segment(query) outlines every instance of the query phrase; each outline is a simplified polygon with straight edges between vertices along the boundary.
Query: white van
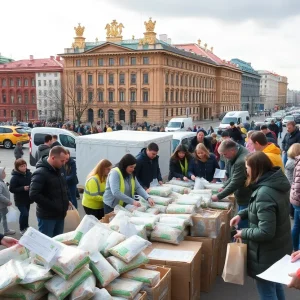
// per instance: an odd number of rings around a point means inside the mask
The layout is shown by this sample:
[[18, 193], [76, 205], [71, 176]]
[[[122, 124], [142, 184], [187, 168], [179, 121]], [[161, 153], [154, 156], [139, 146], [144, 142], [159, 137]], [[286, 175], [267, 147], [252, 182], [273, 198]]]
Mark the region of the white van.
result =
[[186, 117], [188, 118], [172, 118], [165, 129], [166, 132], [184, 131], [187, 131], [189, 127], [190, 128], [192, 129], [193, 125], [193, 122], [191, 117]]
[[76, 144], [75, 140], [78, 135], [74, 132], [69, 131], [69, 130], [51, 127], [37, 127], [32, 129], [31, 134], [29, 145], [30, 165], [35, 167], [36, 163], [36, 159], [35, 159], [38, 146], [44, 143], [45, 136], [49, 134], [50, 135], [57, 135], [58, 139], [58, 142], [64, 147], [69, 150], [72, 158], [76, 159]]
[[241, 123], [244, 123], [249, 121], [250, 119], [249, 112], [247, 111], [233, 111], [227, 113], [222, 120], [219, 126], [220, 129], [224, 129], [229, 127], [231, 122], [233, 122], [237, 125]]
[[183, 145], [187, 147], [187, 149], [188, 149], [192, 139], [196, 136], [197, 133], [195, 132], [175, 132], [173, 133], [172, 146], [172, 152], [173, 154], [178, 145]]

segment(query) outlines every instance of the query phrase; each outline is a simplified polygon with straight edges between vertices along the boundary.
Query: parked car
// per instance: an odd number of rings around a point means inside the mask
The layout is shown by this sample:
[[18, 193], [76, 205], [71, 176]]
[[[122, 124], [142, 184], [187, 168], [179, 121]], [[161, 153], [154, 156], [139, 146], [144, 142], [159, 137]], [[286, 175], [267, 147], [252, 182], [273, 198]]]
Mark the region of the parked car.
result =
[[296, 120], [295, 119], [294, 116], [285, 116], [282, 122], [282, 125], [285, 126], [286, 126], [287, 122], [292, 121]]
[[31, 134], [32, 128], [28, 127], [22, 127], [27, 133], [30, 138]]
[[276, 122], [276, 118], [274, 117], [269, 118], [265, 119], [264, 123], [267, 125], [269, 125], [271, 122], [272, 121]]
[[28, 134], [22, 127], [14, 126], [0, 126], [0, 144], [4, 146], [4, 148], [9, 149], [16, 145], [16, 143], [20, 141], [23, 144], [29, 143], [29, 138]]

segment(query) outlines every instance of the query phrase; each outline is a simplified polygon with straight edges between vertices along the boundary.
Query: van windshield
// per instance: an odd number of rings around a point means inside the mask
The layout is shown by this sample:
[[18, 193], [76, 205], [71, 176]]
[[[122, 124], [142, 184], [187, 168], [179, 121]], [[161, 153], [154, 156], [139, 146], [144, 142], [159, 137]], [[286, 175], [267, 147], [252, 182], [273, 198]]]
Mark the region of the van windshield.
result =
[[235, 117], [224, 117], [222, 121], [221, 120], [221, 124], [230, 124], [230, 122], [234, 122], [236, 125], [237, 121], [237, 118]]
[[176, 139], [172, 139], [172, 151], [174, 152], [179, 144], [180, 142], [180, 140]]
[[181, 124], [181, 122], [169, 122], [167, 127], [170, 128], [180, 128]]

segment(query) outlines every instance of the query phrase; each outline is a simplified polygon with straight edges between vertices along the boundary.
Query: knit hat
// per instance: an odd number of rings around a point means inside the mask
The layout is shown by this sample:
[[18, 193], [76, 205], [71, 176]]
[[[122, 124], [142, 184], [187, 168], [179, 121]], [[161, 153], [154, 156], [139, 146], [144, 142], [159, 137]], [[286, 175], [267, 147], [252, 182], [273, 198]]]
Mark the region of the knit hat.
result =
[[201, 128], [197, 130], [197, 134], [200, 132], [202, 132], [205, 136], [206, 132], [203, 128]]

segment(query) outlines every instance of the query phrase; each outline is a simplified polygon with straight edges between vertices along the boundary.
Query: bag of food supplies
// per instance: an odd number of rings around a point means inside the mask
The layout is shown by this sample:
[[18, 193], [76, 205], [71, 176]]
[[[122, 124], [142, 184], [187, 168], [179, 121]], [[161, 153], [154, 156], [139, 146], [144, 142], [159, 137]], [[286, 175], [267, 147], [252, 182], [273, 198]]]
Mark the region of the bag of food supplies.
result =
[[217, 194], [220, 189], [224, 187], [223, 183], [207, 183], [209, 184], [205, 184], [205, 189], [210, 189], [212, 192], [212, 194]]
[[97, 262], [90, 261], [90, 267], [96, 277], [100, 283], [101, 287], [104, 287], [120, 275], [108, 261], [100, 254], [100, 260]]
[[38, 300], [43, 298], [48, 292], [46, 288], [42, 288], [42, 289], [36, 292], [32, 292], [31, 290], [26, 289], [23, 287], [19, 285], [15, 286], [14, 286], [7, 290], [3, 293], [1, 293], [0, 299], [4, 299], [2, 300], [9, 299], [34, 300]]
[[83, 219], [81, 221], [79, 225], [75, 230], [76, 234], [75, 238], [73, 238], [77, 241], [77, 245], [79, 243], [82, 237], [83, 236], [94, 226], [99, 223], [99, 220], [95, 217], [91, 215], [85, 215]]
[[96, 287], [94, 291], [94, 296], [89, 300], [114, 300], [114, 299], [108, 292], [105, 288], [100, 289]]
[[15, 245], [9, 248], [6, 248], [0, 251], [0, 266], [1, 266], [13, 259], [14, 260], [23, 261], [29, 258], [29, 251], [24, 247], [18, 244]]
[[77, 287], [74, 289], [69, 297], [69, 300], [82, 300], [89, 299], [94, 296], [94, 291], [96, 287], [96, 280], [94, 276], [92, 275], [91, 275]]
[[137, 231], [136, 235], [146, 240], [147, 240], [147, 234], [146, 227], [143, 225], [134, 225]]
[[165, 217], [161, 217], [159, 223], [156, 224], [165, 224], [169, 225], [174, 228], [176, 228], [180, 230], [184, 230], [186, 226], [186, 223], [184, 219], [176, 218], [175, 216], [177, 215], [172, 215], [174, 216], [173, 218]]
[[182, 195], [182, 197], [174, 202], [177, 204], [186, 205], [194, 205], [198, 208], [200, 207], [201, 201], [202, 198], [198, 199], [190, 195]]
[[167, 211], [166, 209], [167, 214], [194, 214], [195, 212], [195, 205], [186, 205], [174, 204], [170, 204], [169, 206], [168, 204]]
[[184, 238], [182, 229], [180, 230], [171, 227], [166, 224], [162, 224], [160, 225], [156, 224], [154, 230], [152, 231], [150, 241], [155, 241], [167, 243], [174, 244], [178, 245], [183, 239]]
[[167, 206], [155, 204], [156, 205], [154, 205], [150, 208], [153, 208], [158, 209], [160, 213], [166, 213]]
[[70, 278], [76, 273], [84, 266], [89, 263], [90, 259], [89, 256], [89, 252], [81, 250], [81, 249], [68, 246], [64, 245], [62, 249], [58, 254], [55, 263], [52, 267], [52, 270], [67, 281]]
[[154, 215], [158, 215], [160, 213], [160, 209], [155, 207], [151, 207], [147, 209], [146, 212], [147, 213]]
[[54, 240], [62, 243], [66, 245], [78, 245], [79, 243], [78, 239], [76, 238], [77, 232], [75, 231], [72, 231], [58, 235], [53, 238]]
[[149, 218], [154, 217], [154, 215], [146, 212], [134, 211], [133, 214], [134, 217], [147, 217], [145, 218], [151, 217]]
[[120, 277], [142, 282], [144, 285], [152, 287], [156, 286], [160, 280], [160, 272], [152, 270], [151, 270], [139, 268], [132, 270], [121, 275], [123, 276]]
[[148, 189], [148, 194], [151, 195], [164, 197], [168, 197], [171, 193], [172, 192], [172, 188], [169, 186], [154, 186], [156, 187], [152, 187]]
[[106, 287], [107, 291], [113, 296], [120, 296], [126, 299], [132, 299], [138, 294], [141, 289], [144, 283], [136, 281], [122, 278], [123, 279], [116, 279], [112, 282]]
[[151, 245], [151, 243], [140, 237], [136, 235], [135, 235], [115, 246], [109, 250], [110, 253], [116, 257], [120, 258], [120, 259], [126, 263], [128, 263], [132, 260], [140, 253], [149, 246]]
[[149, 260], [147, 256], [142, 252], [138, 255], [129, 263], [128, 264], [124, 262], [120, 259], [116, 257], [112, 256], [107, 258], [108, 262], [114, 267], [116, 271], [120, 274], [127, 272], [149, 262]]
[[188, 181], [178, 180], [173, 178], [173, 179], [168, 182], [167, 183], [167, 184], [176, 185], [183, 187], [185, 187], [190, 188], [194, 186], [194, 182], [190, 180]]
[[131, 224], [138, 225], [143, 225], [147, 228], [146, 229], [152, 230], [153, 229], [155, 224], [158, 219], [157, 217], [146, 217], [148, 218], [142, 217], [133, 217], [129, 220]]
[[126, 236], [115, 231], [113, 231], [108, 237], [103, 245], [103, 247], [99, 249], [101, 253], [104, 257], [106, 257], [110, 255], [109, 253], [109, 249], [113, 247], [126, 240]]
[[119, 231], [120, 226], [120, 222], [125, 219], [127, 220], [129, 219], [129, 215], [128, 217], [127, 213], [130, 214], [130, 218], [132, 215], [129, 211], [125, 212], [121, 210], [116, 214], [116, 216], [110, 221], [109, 226], [109, 228], [115, 231]]
[[209, 207], [215, 209], [225, 210], [229, 210], [232, 206], [232, 203], [230, 202], [210, 202]]
[[114, 211], [115, 214], [118, 214], [119, 211], [123, 211], [124, 212], [126, 216], [131, 217], [132, 213], [131, 215], [131, 212], [130, 212], [122, 206], [118, 204], [118, 205], [115, 206]]
[[137, 207], [137, 206], [131, 204], [127, 204], [125, 207], [125, 210], [126, 208], [129, 212], [133, 213], [134, 211], [138, 211], [145, 212], [147, 208], [144, 206]]
[[200, 177], [196, 177], [194, 187], [194, 189], [203, 189], [205, 188], [205, 184], [209, 184], [209, 182], [205, 179], [201, 177], [200, 179]]
[[192, 190], [189, 188], [177, 185], [165, 184], [166, 185], [162, 185], [165, 186], [170, 187], [174, 193], [175, 192], [181, 194], [187, 194]]
[[172, 199], [168, 197], [154, 196], [150, 197], [152, 198], [155, 204], [167, 206], [171, 203], [172, 203]]
[[62, 300], [66, 298], [70, 293], [90, 276], [92, 275], [92, 271], [88, 268], [87, 267], [83, 267], [83, 268], [68, 280], [66, 280], [61, 277], [57, 275], [55, 276], [51, 279], [46, 282], [45, 286], [48, 290], [50, 292], [55, 295], [58, 300]]
[[160, 214], [160, 219], [163, 218], [174, 218], [174, 217], [185, 220], [185, 225], [188, 226], [193, 226], [192, 217], [192, 215], [190, 214], [175, 214], [177, 215], [171, 214]]

